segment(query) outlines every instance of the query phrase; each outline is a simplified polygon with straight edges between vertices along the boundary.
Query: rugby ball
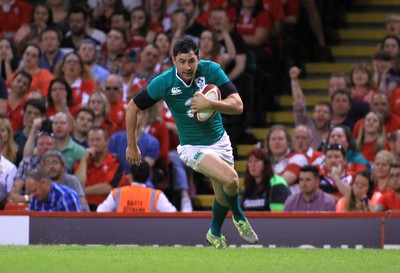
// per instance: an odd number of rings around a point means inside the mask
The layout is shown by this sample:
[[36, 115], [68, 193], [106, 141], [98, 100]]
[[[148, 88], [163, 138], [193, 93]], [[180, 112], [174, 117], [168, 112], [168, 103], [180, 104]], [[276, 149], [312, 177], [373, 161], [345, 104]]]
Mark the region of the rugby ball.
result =
[[[221, 94], [219, 89], [216, 85], [212, 84], [206, 84], [202, 89], [197, 92], [200, 92], [206, 97], [211, 100], [221, 100]], [[216, 111], [208, 109], [204, 109], [194, 114], [194, 116], [198, 121], [203, 122], [208, 120], [212, 118], [216, 113]]]

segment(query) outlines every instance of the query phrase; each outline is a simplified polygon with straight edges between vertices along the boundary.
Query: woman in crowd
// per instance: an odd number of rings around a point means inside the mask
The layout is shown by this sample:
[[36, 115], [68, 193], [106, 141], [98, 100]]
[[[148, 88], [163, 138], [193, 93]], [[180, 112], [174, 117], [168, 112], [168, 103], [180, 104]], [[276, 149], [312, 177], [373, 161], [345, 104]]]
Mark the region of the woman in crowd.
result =
[[13, 132], [10, 121], [6, 118], [0, 118], [0, 134], [2, 138], [3, 144], [0, 154], [15, 164], [16, 162], [17, 153], [18, 147], [13, 138]]
[[367, 64], [363, 63], [358, 63], [353, 66], [350, 72], [350, 90], [352, 98], [356, 99], [370, 103], [372, 98], [372, 95], [378, 92], [376, 89], [373, 79], [373, 73], [371, 69]]
[[256, 148], [249, 152], [247, 156], [247, 166], [244, 178], [244, 190], [242, 194], [242, 206], [244, 210], [261, 211], [283, 211], [285, 201], [290, 194], [290, 191], [284, 179], [280, 176], [274, 173], [268, 155], [265, 150]]
[[144, 7], [139, 6], [133, 9], [130, 14], [130, 30], [129, 47], [135, 51], [139, 52], [149, 43], [154, 40], [155, 34], [154, 32], [149, 30], [149, 23], [150, 19]]
[[360, 128], [358, 136], [356, 141], [359, 148], [364, 158], [370, 162], [374, 162], [375, 154], [384, 148], [386, 141], [385, 127], [384, 126], [382, 117], [378, 114], [371, 111], [366, 115]]
[[224, 70], [229, 62], [230, 63], [235, 57], [236, 53], [235, 47], [231, 38], [228, 32], [226, 31], [223, 32], [223, 36], [225, 44], [227, 47], [227, 53], [220, 53], [220, 48], [218, 40], [216, 35], [212, 31], [208, 30], [205, 30], [201, 33], [199, 46], [200, 48], [200, 52], [202, 59], [206, 60], [210, 60], [219, 63]]
[[352, 184], [350, 196], [346, 197], [342, 197], [336, 204], [336, 212], [348, 212], [352, 211], [357, 212], [369, 212], [372, 206], [376, 204], [377, 201], [381, 195], [379, 192], [375, 193], [374, 190], [374, 182], [370, 172], [368, 170], [364, 170], [357, 173]]
[[107, 132], [109, 137], [114, 133], [118, 131], [119, 129], [117, 124], [108, 118], [109, 112], [110, 112], [110, 108], [109, 103], [107, 98], [103, 93], [99, 92], [95, 92], [90, 96], [88, 104], [89, 108], [90, 108], [94, 111], [95, 115], [94, 126], [100, 126], [106, 129]]
[[14, 44], [7, 39], [5, 38], [0, 38], [0, 75], [3, 79], [7, 79], [18, 67], [19, 63], [19, 60]]
[[53, 20], [52, 13], [51, 9], [49, 5], [45, 3], [38, 3], [33, 6], [32, 11], [32, 20], [30, 24], [26, 25], [22, 25], [17, 32], [14, 38], [15, 43], [18, 45], [18, 48], [25, 48], [29, 44], [33, 44], [40, 45], [39, 37], [41, 32], [49, 26], [53, 25]]
[[32, 92], [36, 92], [40, 93], [43, 98], [47, 97], [50, 81], [54, 78], [53, 74], [46, 69], [43, 69], [38, 66], [40, 61], [41, 56], [41, 52], [40, 48], [36, 45], [28, 45], [24, 51], [22, 58], [23, 62], [23, 65], [7, 78], [7, 86], [10, 86], [15, 74], [21, 70], [24, 70], [29, 73], [32, 77], [32, 81], [29, 89], [26, 95], [27, 96]]
[[55, 76], [59, 78], [63, 77], [67, 81], [70, 86], [72, 90], [73, 98], [73, 102], [76, 104], [86, 104], [95, 87], [95, 84], [92, 76], [90, 70], [86, 67], [81, 58], [76, 52], [71, 52], [66, 54], [63, 59], [58, 66], [55, 72]]
[[[124, 6], [122, 0], [98, 0], [100, 1], [96, 1], [96, 5], [94, 7], [93, 4], [89, 3], [94, 9], [93, 14], [95, 25], [96, 28], [101, 30], [106, 33], [110, 32], [111, 22], [111, 16], [114, 12], [115, 11], [124, 11]], [[89, 1], [92, 2], [94, 1]]]
[[46, 112], [46, 116], [51, 119], [55, 114], [59, 112], [63, 112], [69, 115], [74, 120], [75, 115], [82, 105], [79, 104], [75, 104], [73, 100], [72, 90], [68, 83], [65, 79], [61, 78], [56, 78], [51, 81], [48, 94], [47, 100], [48, 104], [48, 108]]
[[327, 144], [340, 144], [344, 148], [348, 167], [353, 173], [357, 173], [359, 171], [364, 170], [370, 167], [369, 163], [358, 150], [356, 142], [353, 138], [350, 130], [347, 126], [343, 126], [339, 125], [332, 128], [329, 133], [327, 140]]
[[374, 54], [372, 63], [373, 67], [373, 76], [374, 84], [379, 87], [377, 88], [382, 92], [389, 94], [396, 89], [399, 83], [400, 77], [396, 75], [395, 71], [392, 68], [391, 58], [389, 53], [383, 50], [379, 50]]
[[400, 40], [398, 37], [389, 35], [384, 38], [383, 39], [381, 43], [381, 49], [389, 53], [391, 60], [391, 67], [395, 70], [397, 71], [400, 67], [399, 68], [400, 62]]
[[389, 181], [389, 177], [390, 165], [396, 162], [393, 154], [390, 152], [386, 150], [381, 150], [376, 154], [375, 159], [373, 165], [373, 171], [375, 186], [375, 191], [382, 193], [382, 194], [391, 190], [390, 184]]
[[155, 33], [166, 33], [170, 28], [170, 18], [167, 13], [166, 10], [166, 0], [148, 0], [146, 1], [145, 2], [145, 8], [148, 15], [149, 13], [150, 21], [149, 30], [153, 31]]
[[61, 31], [65, 34], [69, 28], [68, 23], [68, 19], [67, 17], [70, 6], [69, 1], [59, 0], [47, 0], [47, 3], [50, 7], [54, 25]]
[[161, 73], [170, 68], [173, 66], [172, 60], [170, 54], [170, 46], [171, 42], [170, 39], [166, 33], [162, 32], [158, 33], [157, 33], [154, 39], [153, 44], [157, 46], [159, 50], [159, 61], [157, 65], [156, 66], [155, 71], [157, 71], [157, 73]]

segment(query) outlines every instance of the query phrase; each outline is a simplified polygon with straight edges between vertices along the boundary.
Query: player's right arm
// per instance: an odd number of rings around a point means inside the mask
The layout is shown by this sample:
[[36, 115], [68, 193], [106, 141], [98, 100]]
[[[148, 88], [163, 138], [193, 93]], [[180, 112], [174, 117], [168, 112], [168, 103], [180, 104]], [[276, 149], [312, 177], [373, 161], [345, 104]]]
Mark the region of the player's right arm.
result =
[[151, 98], [148, 93], [146, 87], [133, 99], [129, 103], [126, 112], [126, 126], [127, 140], [126, 157], [126, 161], [131, 164], [134, 164], [139, 166], [142, 160], [141, 157], [141, 153], [139, 148], [137, 144], [137, 118], [139, 111], [147, 108], [156, 103], [156, 101]]

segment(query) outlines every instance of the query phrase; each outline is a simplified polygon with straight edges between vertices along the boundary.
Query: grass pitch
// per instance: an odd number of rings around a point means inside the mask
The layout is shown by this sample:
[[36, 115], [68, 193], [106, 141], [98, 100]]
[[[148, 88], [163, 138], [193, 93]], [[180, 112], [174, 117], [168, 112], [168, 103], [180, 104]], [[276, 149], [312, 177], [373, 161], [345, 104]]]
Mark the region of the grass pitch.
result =
[[110, 272], [114, 273], [131, 272], [172, 273], [199, 272], [204, 273], [213, 272], [222, 273], [227, 272], [231, 273], [238, 272], [242, 273], [257, 272], [282, 272], [287, 273], [294, 272], [319, 273], [342, 272], [361, 273], [374, 272], [396, 273], [400, 272], [400, 252], [396, 250], [365, 250], [343, 249], [299, 249], [279, 248], [275, 249], [263, 248], [231, 248], [224, 250], [216, 250], [210, 247], [148, 247], [126, 246], [0, 246], [0, 272], [15, 273], [21, 272], [38, 273], [50, 272], [55, 273], [69, 273]]

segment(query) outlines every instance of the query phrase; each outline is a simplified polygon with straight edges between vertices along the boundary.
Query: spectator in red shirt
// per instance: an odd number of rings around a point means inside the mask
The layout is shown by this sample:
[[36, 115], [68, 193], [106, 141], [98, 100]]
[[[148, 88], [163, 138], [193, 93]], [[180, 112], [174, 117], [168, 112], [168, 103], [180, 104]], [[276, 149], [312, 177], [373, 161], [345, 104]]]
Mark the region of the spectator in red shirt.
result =
[[[391, 112], [391, 108], [388, 95], [387, 94], [381, 93], [375, 93], [372, 97], [370, 106], [372, 111], [381, 115], [384, 121], [385, 133], [387, 135], [396, 130], [400, 128], [400, 118], [392, 113]], [[357, 139], [359, 132], [361, 126], [365, 119], [360, 119], [355, 123], [353, 131], [353, 137]]]
[[32, 6], [25, 1], [7, 0], [2, 0], [0, 3], [0, 32], [3, 33], [4, 37], [11, 39], [13, 38], [21, 25], [28, 25], [31, 20]]
[[117, 124], [119, 130], [125, 130], [125, 117], [126, 111], [124, 101], [122, 100], [123, 86], [123, 82], [121, 77], [112, 73], [111, 75], [107, 77], [102, 88], [102, 91], [107, 98], [110, 106], [110, 110], [108, 118]]
[[299, 152], [305, 155], [309, 164], [312, 165], [320, 165], [324, 159], [324, 156], [322, 152], [315, 150], [311, 147], [312, 141], [313, 136], [310, 129], [307, 126], [303, 125], [297, 125], [294, 131], [293, 136], [293, 143], [294, 151]]
[[386, 136], [382, 117], [378, 114], [374, 112], [369, 112], [364, 119], [363, 124], [360, 128], [360, 132], [357, 138], [357, 144], [361, 152], [365, 159], [367, 159], [370, 163], [373, 162], [376, 153], [381, 150], [384, 149], [386, 141]]
[[57, 112], [63, 112], [70, 116], [71, 119], [73, 120], [77, 112], [80, 108], [80, 104], [74, 103], [72, 90], [68, 83], [62, 78], [54, 78], [50, 83], [50, 85], [47, 100], [48, 104], [48, 108], [46, 114], [48, 118], [52, 119]]
[[55, 76], [59, 78], [63, 77], [68, 83], [72, 89], [73, 101], [76, 104], [86, 104], [95, 87], [92, 75], [88, 68], [86, 67], [81, 58], [76, 52], [71, 52], [66, 54], [63, 59], [60, 63], [55, 72]]
[[118, 126], [114, 121], [109, 118], [110, 108], [110, 106], [107, 98], [103, 93], [99, 92], [94, 92], [90, 97], [88, 105], [94, 112], [95, 114], [94, 126], [100, 126], [106, 129], [107, 132], [109, 136], [118, 131]]
[[23, 70], [15, 74], [13, 80], [9, 89], [6, 117], [10, 120], [14, 132], [21, 130], [23, 122], [23, 110], [25, 102], [25, 96], [28, 91], [32, 81], [32, 78], [30, 74]]
[[108, 149], [108, 136], [106, 130], [100, 127], [94, 127], [89, 131], [88, 138], [89, 147], [86, 151], [79, 164], [75, 164], [75, 174], [79, 180], [85, 187], [85, 192], [89, 206], [91, 211], [96, 211], [98, 205], [104, 201], [112, 189], [123, 185], [127, 183], [122, 164], [120, 162], [116, 156], [111, 155]]
[[379, 211], [396, 210], [400, 210], [400, 165], [397, 163], [395, 163], [390, 166], [390, 169], [389, 178], [392, 189], [390, 192], [384, 193], [378, 201], [376, 206], [373, 207], [373, 211]]

